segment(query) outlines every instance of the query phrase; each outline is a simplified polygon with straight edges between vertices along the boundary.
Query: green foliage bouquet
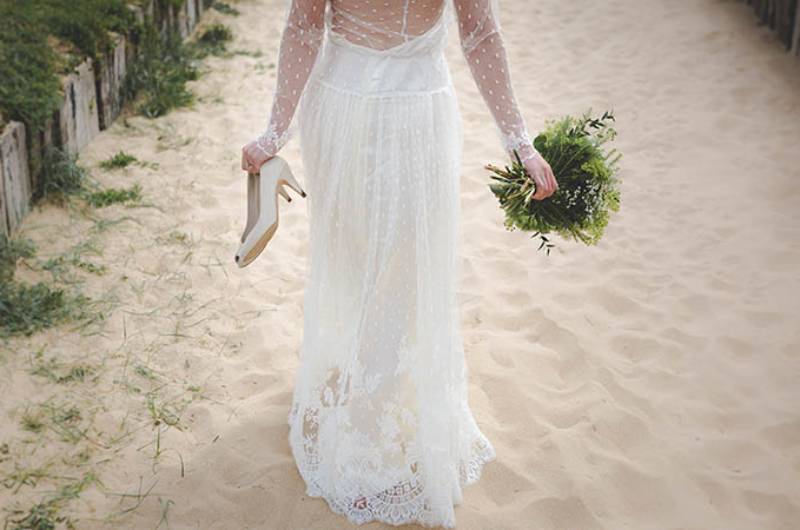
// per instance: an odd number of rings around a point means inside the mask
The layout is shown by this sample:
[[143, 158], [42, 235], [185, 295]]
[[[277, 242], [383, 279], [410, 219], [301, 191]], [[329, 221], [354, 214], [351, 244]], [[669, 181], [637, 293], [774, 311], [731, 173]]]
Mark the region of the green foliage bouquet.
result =
[[510, 230], [517, 229], [536, 232], [530, 237], [540, 237], [539, 250], [546, 248], [548, 256], [553, 245], [546, 234], [555, 233], [565, 238], [583, 242], [588, 245], [596, 244], [602, 236], [608, 221], [610, 211], [619, 211], [620, 194], [617, 180], [618, 162], [621, 156], [614, 148], [607, 152], [603, 145], [617, 136], [612, 124], [616, 118], [608, 111], [598, 118], [593, 118], [590, 110], [580, 117], [568, 116], [548, 123], [544, 131], [535, 138], [533, 145], [550, 165], [558, 183], [558, 189], [550, 196], [542, 200], [534, 200], [535, 183], [526, 170], [516, 150], [511, 167], [500, 168], [491, 164], [485, 167], [494, 173], [490, 177], [495, 181], [489, 185], [505, 213], [504, 225]]

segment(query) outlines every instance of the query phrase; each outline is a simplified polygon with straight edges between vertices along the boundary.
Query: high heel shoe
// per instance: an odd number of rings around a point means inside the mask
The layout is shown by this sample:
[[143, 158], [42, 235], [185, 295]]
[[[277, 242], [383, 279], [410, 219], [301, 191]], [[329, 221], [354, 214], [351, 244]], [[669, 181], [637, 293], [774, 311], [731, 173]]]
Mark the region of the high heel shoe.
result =
[[[240, 243], [244, 243], [245, 239], [255, 223], [258, 217], [259, 207], [259, 196], [258, 183], [259, 175], [254, 173], [248, 173], [248, 193], [247, 197], [248, 209], [248, 214], [246, 224], [244, 230], [240, 239]], [[279, 187], [278, 192], [287, 202], [291, 202], [292, 199], [283, 187]]]
[[240, 268], [247, 266], [261, 253], [276, 231], [278, 226], [278, 193], [288, 200], [292, 200], [282, 187], [286, 185], [305, 198], [306, 194], [293, 175], [287, 163], [282, 157], [274, 156], [262, 165], [260, 172], [248, 177], [248, 220], [242, 243], [235, 256], [235, 261]]

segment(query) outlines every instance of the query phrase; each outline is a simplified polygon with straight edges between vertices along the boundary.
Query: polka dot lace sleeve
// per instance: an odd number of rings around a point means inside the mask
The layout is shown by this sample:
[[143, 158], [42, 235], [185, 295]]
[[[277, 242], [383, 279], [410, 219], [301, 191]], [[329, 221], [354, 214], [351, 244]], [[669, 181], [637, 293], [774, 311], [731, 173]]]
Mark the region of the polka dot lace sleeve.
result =
[[524, 162], [538, 154], [527, 131], [526, 124], [519, 110], [513, 91], [505, 49], [499, 23], [499, 16], [493, 0], [453, 0], [456, 10], [462, 51], [468, 63], [479, 90], [494, 119], [501, 142], [506, 151], [512, 155], [515, 148]]
[[279, 49], [276, 84], [271, 111], [266, 130], [256, 140], [257, 145], [266, 155], [274, 156], [291, 138], [290, 125], [298, 103], [317, 58], [324, 34], [324, 17], [326, 0], [291, 0], [287, 10], [286, 19]]

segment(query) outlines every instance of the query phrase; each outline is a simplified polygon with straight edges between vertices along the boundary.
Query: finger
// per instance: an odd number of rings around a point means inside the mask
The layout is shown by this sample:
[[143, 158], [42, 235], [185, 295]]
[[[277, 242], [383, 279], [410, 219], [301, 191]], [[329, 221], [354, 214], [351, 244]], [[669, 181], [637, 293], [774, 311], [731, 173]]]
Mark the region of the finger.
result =
[[550, 197], [553, 193], [554, 191], [553, 187], [551, 183], [545, 173], [545, 176], [543, 176], [543, 180], [546, 184], [545, 187], [546, 193], [546, 197]]
[[538, 180], [541, 184], [544, 194], [548, 196], [551, 191], [550, 183], [544, 170], [540, 169], [537, 173]]
[[534, 176], [534, 180], [536, 187], [535, 192], [532, 198], [540, 200], [546, 197], [546, 187], [544, 182], [542, 178], [537, 174]]
[[545, 198], [551, 196], [554, 190], [552, 184], [548, 178], [546, 171], [543, 170], [540, 177], [542, 183], [543, 181]]
[[551, 195], [555, 193], [557, 189], [557, 184], [554, 176], [549, 166], [546, 169], [545, 173], [548, 180], [551, 191]]
[[553, 191], [554, 194], [557, 189], [558, 189], [558, 184], [553, 173], [551, 168], [548, 168], [546, 173], [549, 180], [551, 184], [551, 187]]

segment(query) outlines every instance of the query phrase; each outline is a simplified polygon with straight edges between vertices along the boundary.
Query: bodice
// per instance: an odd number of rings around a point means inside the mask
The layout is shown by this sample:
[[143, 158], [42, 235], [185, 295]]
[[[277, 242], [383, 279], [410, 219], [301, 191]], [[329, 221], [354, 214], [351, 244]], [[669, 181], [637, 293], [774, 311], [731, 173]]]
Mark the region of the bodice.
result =
[[306, 83], [313, 73], [317, 80], [329, 83], [340, 89], [373, 94], [428, 91], [449, 87], [450, 77], [443, 53], [450, 21], [457, 20], [462, 52], [495, 123], [499, 138], [507, 151], [518, 150], [524, 161], [536, 154], [514, 95], [498, 15], [498, 0], [286, 0], [288, 4], [279, 55], [275, 94], [267, 128], [257, 139], [257, 146], [268, 156], [276, 154], [289, 138], [292, 118]]
[[452, 84], [449, 69], [443, 52], [446, 44], [447, 26], [444, 19], [445, 13], [441, 13], [439, 19], [422, 34], [408, 36], [403, 40], [386, 48], [373, 48], [368, 45], [355, 42], [339, 31], [330, 22], [326, 23], [325, 39], [319, 61], [311, 78], [343, 91], [374, 96], [405, 95], [442, 90]]
[[363, 52], [397, 57], [429, 54], [443, 50], [446, 42], [448, 24], [452, 18], [452, 2], [443, 0], [330, 0], [325, 15], [326, 32], [332, 40], [343, 46], [352, 46]]

